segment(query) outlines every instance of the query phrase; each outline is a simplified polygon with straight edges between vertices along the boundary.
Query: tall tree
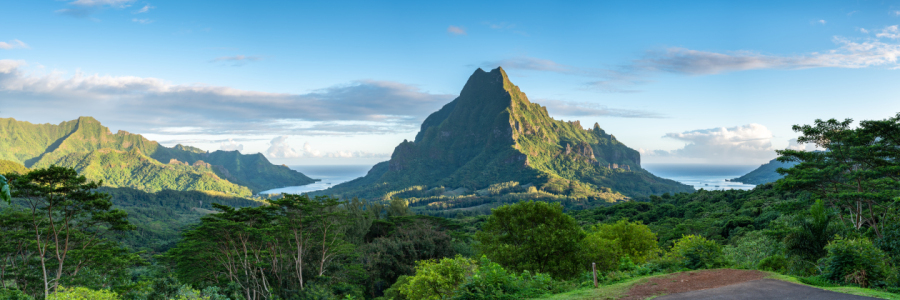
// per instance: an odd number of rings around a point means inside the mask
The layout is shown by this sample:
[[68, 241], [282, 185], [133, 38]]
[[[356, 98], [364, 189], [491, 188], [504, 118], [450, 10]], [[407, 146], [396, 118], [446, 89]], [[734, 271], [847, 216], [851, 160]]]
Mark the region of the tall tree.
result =
[[776, 183], [780, 189], [809, 191], [815, 194], [841, 213], [839, 216], [842, 221], [848, 222], [857, 230], [865, 226], [872, 228], [877, 236], [881, 238], [885, 220], [894, 217], [895, 203], [893, 199], [900, 195], [900, 127], [900, 113], [897, 116], [883, 120], [861, 121], [858, 128], [851, 128], [853, 119], [838, 121], [834, 119], [823, 121], [817, 118], [814, 125], [795, 125], [792, 130], [803, 133], [798, 139], [798, 143], [812, 143], [826, 151], [812, 151], [782, 150], [777, 151], [781, 162], [801, 162], [797, 165], [789, 169], [779, 168], [778, 172], [787, 176]]
[[563, 213], [561, 204], [529, 201], [500, 207], [492, 210], [492, 214], [484, 224], [482, 230], [476, 233], [476, 238], [480, 243], [475, 247], [490, 259], [508, 268], [518, 271], [528, 270], [534, 272], [548, 273], [556, 277], [569, 278], [585, 267], [579, 264], [579, 244], [586, 234], [572, 217]]
[[[41, 266], [45, 297], [57, 289], [65, 273], [74, 277], [85, 266], [96, 259], [96, 246], [106, 242], [103, 236], [112, 231], [130, 230], [134, 228], [126, 219], [127, 215], [124, 211], [113, 209], [109, 194], [94, 191], [103, 183], [89, 182], [84, 176], [79, 176], [74, 169], [52, 166], [48, 168], [34, 170], [24, 175], [11, 175], [13, 196], [23, 200], [27, 207], [34, 236], [34, 241]], [[48, 261], [52, 261], [57, 269], [48, 271]], [[71, 265], [67, 265], [70, 254], [77, 254]]]

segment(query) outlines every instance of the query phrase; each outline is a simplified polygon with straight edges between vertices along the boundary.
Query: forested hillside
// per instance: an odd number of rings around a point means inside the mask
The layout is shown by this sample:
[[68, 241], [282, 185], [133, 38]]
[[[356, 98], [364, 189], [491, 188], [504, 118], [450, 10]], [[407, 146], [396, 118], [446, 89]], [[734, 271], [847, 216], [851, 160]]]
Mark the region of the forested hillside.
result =
[[243, 155], [235, 151], [217, 151], [210, 153], [191, 147], [179, 145], [171, 148], [162, 146], [139, 135], [121, 131], [114, 134], [94, 118], [82, 117], [76, 120], [63, 122], [57, 125], [45, 124], [33, 124], [9, 118], [0, 120], [0, 154], [0, 158], [20, 163], [30, 168], [54, 165], [73, 167], [86, 174], [91, 180], [103, 180], [111, 186], [132, 187], [151, 192], [165, 189], [188, 190], [204, 190], [243, 195], [274, 188], [307, 184], [315, 181], [285, 166], [272, 165], [262, 154]]
[[409, 198], [411, 205], [439, 210], [470, 207], [493, 202], [527, 198], [554, 201], [613, 202], [630, 197], [642, 197], [669, 192], [691, 192], [692, 188], [674, 181], [656, 177], [641, 168], [639, 153], [623, 144], [596, 124], [590, 129], [584, 129], [579, 122], [566, 122], [552, 119], [544, 107], [530, 101], [508, 78], [502, 68], [488, 72], [478, 69], [469, 79], [459, 97], [425, 119], [415, 141], [405, 141], [395, 148], [390, 161], [376, 165], [365, 177], [336, 186], [320, 193], [372, 199]]
[[777, 168], [789, 168], [799, 164], [796, 162], [779, 162], [776, 158], [767, 163], [762, 165], [758, 168], [740, 177], [731, 180], [731, 181], [757, 185], [773, 182], [785, 177], [777, 172]]

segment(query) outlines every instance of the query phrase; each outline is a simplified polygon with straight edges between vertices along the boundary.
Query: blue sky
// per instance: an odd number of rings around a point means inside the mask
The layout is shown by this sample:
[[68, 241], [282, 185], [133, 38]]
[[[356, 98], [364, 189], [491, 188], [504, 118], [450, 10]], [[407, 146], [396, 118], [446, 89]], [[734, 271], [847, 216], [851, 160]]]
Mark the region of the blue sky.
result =
[[401, 140], [413, 138], [422, 119], [454, 98], [474, 69], [502, 66], [532, 101], [546, 105], [554, 118], [599, 124], [629, 146], [643, 152], [644, 163], [759, 164], [775, 157], [774, 150], [793, 147], [791, 125], [812, 123], [815, 118], [883, 119], [900, 112], [900, 63], [900, 2], [875, 1], [737, 2], [732, 1], [679, 3], [675, 1], [611, 2], [448, 2], [418, 1], [383, 3], [330, 1], [321, 3], [285, 2], [72, 0], [68, 1], [4, 1], [0, 7], [0, 116], [38, 123], [57, 123], [83, 116], [94, 116], [112, 129], [139, 133], [168, 145], [183, 143], [209, 150], [238, 149], [245, 153], [262, 152], [275, 162], [293, 164], [366, 164], [384, 160]]

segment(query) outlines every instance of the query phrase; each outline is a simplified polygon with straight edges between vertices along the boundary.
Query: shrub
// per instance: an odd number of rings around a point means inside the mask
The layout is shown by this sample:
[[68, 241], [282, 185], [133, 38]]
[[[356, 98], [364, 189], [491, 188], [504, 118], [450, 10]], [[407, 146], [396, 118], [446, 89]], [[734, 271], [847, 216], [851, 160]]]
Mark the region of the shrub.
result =
[[519, 277], [514, 273], [508, 271], [498, 264], [490, 261], [485, 256], [479, 261], [479, 266], [473, 275], [467, 278], [466, 282], [460, 286], [451, 299], [467, 300], [490, 299], [517, 299], [538, 297], [551, 291], [554, 285], [551, 277], [545, 274], [533, 274], [525, 270]]
[[823, 261], [825, 277], [834, 282], [843, 282], [857, 284], [862, 287], [873, 286], [883, 286], [888, 273], [888, 269], [885, 263], [886, 257], [883, 251], [875, 246], [871, 241], [865, 238], [851, 239], [837, 238], [831, 242], [825, 247], [827, 254]]
[[900, 222], [896, 222], [889, 225], [884, 226], [882, 233], [883, 237], [876, 240], [876, 245], [892, 258], [892, 261], [895, 267], [900, 267]]
[[18, 290], [14, 289], [0, 289], [0, 299], [5, 300], [33, 300], [33, 298], [22, 292]]
[[87, 288], [81, 287], [69, 288], [59, 287], [56, 293], [49, 296], [49, 300], [118, 300], [118, 294], [108, 290], [92, 290]]
[[788, 260], [782, 255], [772, 255], [761, 260], [756, 267], [756, 268], [760, 270], [780, 272], [785, 272], [788, 264]]
[[736, 268], [751, 269], [756, 268], [763, 260], [780, 252], [779, 245], [774, 239], [765, 235], [760, 231], [751, 231], [733, 240], [732, 245], [725, 246], [723, 252], [725, 259], [733, 264]]
[[636, 263], [641, 264], [645, 263], [651, 256], [657, 254], [658, 250], [658, 243], [656, 234], [652, 232], [650, 228], [639, 221], [635, 222], [629, 222], [626, 220], [621, 220], [613, 224], [599, 224], [592, 227], [590, 234], [601, 238], [615, 241], [618, 246], [619, 256], [626, 256]]
[[806, 212], [796, 218], [793, 231], [786, 236], [784, 240], [787, 252], [794, 256], [798, 256], [808, 261], [815, 262], [826, 254], [825, 247], [837, 232], [837, 229], [831, 223], [833, 216], [825, 206], [821, 200], [817, 200]]
[[407, 284], [400, 286], [400, 293], [408, 299], [438, 300], [452, 297], [458, 286], [462, 284], [466, 278], [472, 274], [476, 268], [476, 264], [474, 260], [457, 255], [455, 258], [444, 258], [438, 261], [432, 260], [425, 260], [417, 263], [415, 275], [410, 278]]
[[596, 263], [598, 270], [603, 271], [608, 271], [615, 270], [619, 264], [620, 249], [618, 243], [614, 240], [606, 239], [597, 234], [590, 234], [582, 240], [580, 248], [583, 261]]
[[687, 235], [676, 241], [669, 254], [670, 255], [681, 261], [682, 266], [689, 269], [697, 269], [718, 267], [724, 265], [722, 253], [722, 247], [714, 241], [708, 240], [702, 236], [694, 235]]

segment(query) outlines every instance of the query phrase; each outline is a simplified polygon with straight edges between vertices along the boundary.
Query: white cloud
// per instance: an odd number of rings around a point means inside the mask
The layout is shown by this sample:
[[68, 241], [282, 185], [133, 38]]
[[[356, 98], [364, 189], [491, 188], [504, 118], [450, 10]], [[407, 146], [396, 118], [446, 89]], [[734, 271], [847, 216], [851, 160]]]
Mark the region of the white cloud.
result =
[[787, 149], [793, 150], [804, 151], [811, 151], [820, 150], [815, 144], [811, 143], [809, 143], [799, 144], [796, 138], [795, 139], [791, 139], [788, 141], [789, 145], [788, 145]]
[[286, 142], [287, 136], [280, 136], [273, 139], [270, 143], [270, 147], [266, 151], [265, 155], [270, 158], [291, 158], [302, 157], [302, 154], [298, 152], [291, 147]]
[[896, 10], [894, 11], [890, 11], [889, 13], [895, 16], [900, 16], [900, 10]]
[[783, 69], [787, 70], [828, 67], [839, 68], [861, 68], [877, 66], [898, 67], [898, 56], [900, 56], [900, 44], [885, 43], [878, 40], [868, 40], [861, 42], [856, 42], [845, 38], [835, 37], [833, 41], [841, 47], [822, 53], [813, 53], [802, 56], [772, 56], [749, 52], [738, 52], [731, 54], [708, 52], [678, 48], [671, 48], [661, 53], [654, 53], [646, 58], [636, 62], [634, 67], [645, 70], [696, 75], [716, 74], [737, 71], [768, 69]]
[[136, 14], [145, 13], [150, 12], [148, 11], [155, 8], [155, 7], [148, 4], [149, 5], [146, 5], [137, 11], [133, 12]]
[[309, 158], [385, 158], [390, 157], [390, 154], [382, 153], [373, 153], [362, 151], [342, 151], [324, 152], [314, 149], [309, 142], [305, 142], [302, 148], [298, 151], [286, 143], [288, 136], [280, 136], [275, 138], [270, 142], [270, 146], [266, 151], [265, 155], [270, 158], [300, 158], [304, 157]]
[[659, 150], [647, 150], [641, 149], [642, 153], [649, 156], [666, 156], [698, 160], [708, 163], [749, 163], [763, 162], [775, 158], [775, 152], [771, 142], [773, 136], [771, 131], [761, 124], [750, 124], [746, 125], [727, 128], [723, 127], [689, 131], [678, 133], [667, 133], [664, 137], [686, 142], [683, 148], [669, 151]]
[[0, 49], [10, 50], [11, 49], [22, 48], [26, 49], [30, 48], [28, 45], [21, 41], [17, 39], [15, 39], [9, 42], [4, 42], [0, 41]]
[[877, 37], [883, 37], [891, 39], [896, 39], [900, 38], [900, 29], [898, 29], [898, 25], [892, 25], [894, 26], [889, 26], [885, 28], [879, 33], [876, 34]]
[[[707, 75], [741, 71], [773, 69], [784, 70], [793, 70], [815, 68], [852, 68], [885, 67], [893, 69], [899, 68], [900, 44], [894, 41], [882, 41], [882, 38], [891, 39], [900, 39], [900, 29], [896, 25], [885, 28], [873, 38], [859, 38], [853, 39], [836, 36], [832, 40], [838, 47], [826, 51], [790, 56], [769, 55], [751, 51], [737, 51], [724, 53], [704, 51], [676, 47], [646, 52], [644, 57], [620, 66], [606, 69], [577, 67], [563, 64], [551, 60], [529, 57], [519, 57], [483, 62], [478, 66], [492, 68], [499, 65], [509, 69], [550, 72], [594, 78], [600, 79], [586, 84], [590, 87], [605, 92], [638, 92], [632, 87], [652, 81], [647, 79], [659, 72], [693, 75]], [[860, 32], [869, 33], [865, 28], [859, 28]]]
[[219, 150], [230, 151], [243, 151], [244, 147], [244, 145], [243, 144], [239, 144], [232, 139], [230, 139], [226, 142], [222, 142], [224, 143], [220, 144]]
[[[63, 72], [37, 73], [27, 71], [25, 61], [0, 60], [0, 98], [10, 100], [4, 102], [4, 112], [20, 115], [28, 114], [59, 115], [60, 119], [71, 118], [70, 114], [94, 116], [142, 133], [161, 132], [167, 128], [198, 128], [208, 134], [258, 133], [295, 134], [389, 133], [414, 131], [425, 117], [453, 99], [453, 95], [427, 93], [414, 86], [394, 82], [365, 80], [317, 90], [303, 94], [270, 93], [199, 84], [174, 84], [155, 78], [128, 76], [110, 76], [92, 75], [79, 72], [67, 77]], [[55, 107], [54, 112], [47, 112], [45, 107]]]
[[132, 22], [134, 22], [142, 24], [149, 24], [153, 22], [153, 20], [147, 19], [140, 19], [134, 18], [133, 17]]
[[826, 23], [826, 21], [824, 20], [819, 20], [815, 22], [823, 25], [827, 24]]
[[447, 32], [456, 35], [465, 35], [467, 34], [465, 30], [466, 29], [460, 28], [462, 27], [452, 26], [452, 25], [447, 28]]
[[646, 111], [609, 108], [605, 106], [587, 102], [574, 102], [554, 100], [539, 100], [540, 103], [545, 104], [551, 115], [572, 116], [576, 117], [593, 116], [619, 117], [624, 118], [662, 118], [663, 116], [657, 113]]

